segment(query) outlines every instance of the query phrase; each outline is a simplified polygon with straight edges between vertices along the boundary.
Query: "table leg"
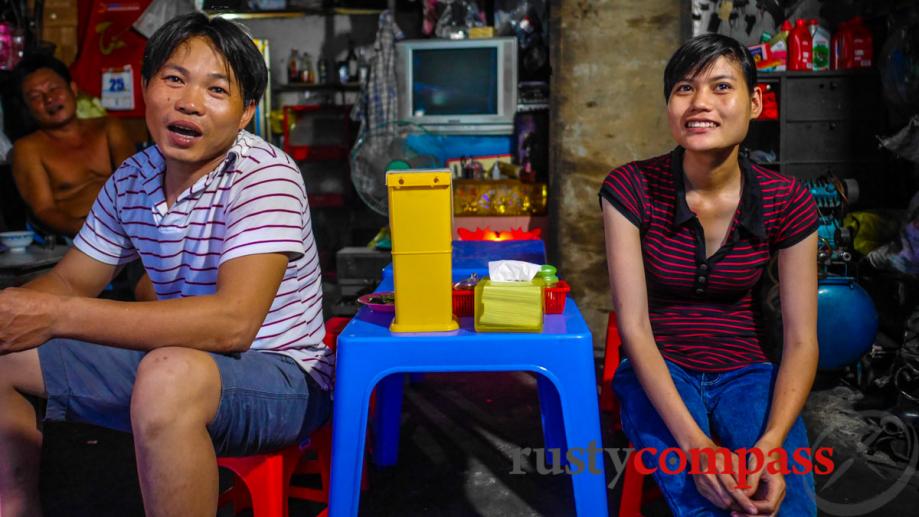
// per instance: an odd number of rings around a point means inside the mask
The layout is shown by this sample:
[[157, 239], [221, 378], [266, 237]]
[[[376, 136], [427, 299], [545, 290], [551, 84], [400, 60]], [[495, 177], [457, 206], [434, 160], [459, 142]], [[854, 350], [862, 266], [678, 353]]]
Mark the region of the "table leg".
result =
[[342, 372], [345, 361], [339, 361], [336, 375], [340, 378], [347, 378], [349, 382], [340, 382], [336, 383], [333, 409], [331, 474], [329, 494], [329, 516], [334, 517], [354, 517], [358, 514], [369, 401], [370, 394], [373, 388], [372, 381], [375, 371], [359, 368], [355, 371]]
[[[565, 439], [569, 451], [573, 456], [569, 466], [574, 471], [571, 476], [577, 515], [586, 516], [606, 515], [608, 511], [607, 502], [607, 489], [604, 471], [603, 445], [600, 430], [599, 410], [595, 385], [595, 375], [592, 362], [592, 356], [587, 356], [591, 361], [579, 361], [580, 365], [576, 368], [568, 367], [552, 373], [555, 377], [558, 394], [564, 421]], [[579, 466], [573, 457], [577, 457], [582, 460]]]
[[399, 373], [387, 376], [379, 383], [377, 387], [373, 426], [374, 440], [373, 460], [376, 465], [381, 467], [392, 466], [397, 463], [399, 447], [399, 439], [404, 381], [404, 374]]
[[[546, 450], [546, 465], [555, 465], [554, 459], [559, 458], [559, 465], [566, 465], [566, 454], [564, 422], [558, 392], [553, 383], [542, 374], [536, 374], [544, 441]], [[558, 449], [557, 456], [553, 449]]]

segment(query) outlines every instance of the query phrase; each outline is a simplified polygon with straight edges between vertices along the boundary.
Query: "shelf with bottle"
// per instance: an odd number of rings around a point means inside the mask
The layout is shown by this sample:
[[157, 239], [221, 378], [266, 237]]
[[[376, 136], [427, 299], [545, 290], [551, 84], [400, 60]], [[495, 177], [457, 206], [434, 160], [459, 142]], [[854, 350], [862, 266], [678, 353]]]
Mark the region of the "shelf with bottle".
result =
[[281, 61], [286, 68], [287, 83], [271, 88], [274, 93], [289, 91], [325, 91], [342, 92], [359, 91], [362, 84], [366, 81], [369, 74], [369, 63], [363, 51], [356, 51], [353, 40], [349, 38], [347, 54], [343, 60], [334, 62], [321, 56], [315, 61], [315, 69], [313, 56], [308, 52], [299, 52], [297, 48], [291, 48], [289, 56]]
[[277, 93], [283, 92], [306, 91], [332, 91], [337, 92], [341, 91], [350, 92], [355, 92], [360, 91], [361, 86], [359, 82], [337, 83], [315, 83], [296, 82], [272, 86], [272, 92]]
[[779, 80], [783, 78], [793, 77], [837, 77], [844, 76], [846, 77], [868, 75], [874, 75], [878, 73], [877, 69], [873, 67], [868, 67], [864, 68], [840, 69], [834, 70], [812, 71], [757, 71], [757, 78], [760, 80]]
[[226, 11], [222, 10], [208, 10], [204, 12], [210, 17], [214, 17], [218, 16], [230, 20], [248, 20], [265, 19], [288, 18], [299, 18], [309, 16], [331, 16], [335, 15], [346, 16], [378, 15], [384, 10], [380, 9], [336, 7], [330, 7], [328, 8], [304, 8], [277, 10], [247, 11], [231, 10]]

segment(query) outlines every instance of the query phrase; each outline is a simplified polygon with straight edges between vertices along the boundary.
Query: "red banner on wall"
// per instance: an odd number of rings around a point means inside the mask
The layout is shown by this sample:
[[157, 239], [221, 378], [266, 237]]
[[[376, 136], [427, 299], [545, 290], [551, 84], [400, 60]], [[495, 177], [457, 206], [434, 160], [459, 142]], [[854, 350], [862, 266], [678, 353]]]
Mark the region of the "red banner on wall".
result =
[[81, 43], [80, 51], [76, 60], [71, 66], [71, 72], [74, 80], [80, 89], [93, 96], [102, 97], [103, 83], [103, 73], [107, 70], [120, 70], [129, 65], [132, 72], [132, 80], [130, 86], [134, 97], [133, 108], [129, 110], [109, 111], [114, 116], [139, 117], [144, 115], [144, 105], [142, 99], [140, 71], [146, 40], [142, 35], [133, 29], [132, 25], [150, 4], [151, 0], [138, 0], [118, 1], [94, 0], [88, 18], [88, 23], [82, 32], [85, 36]]

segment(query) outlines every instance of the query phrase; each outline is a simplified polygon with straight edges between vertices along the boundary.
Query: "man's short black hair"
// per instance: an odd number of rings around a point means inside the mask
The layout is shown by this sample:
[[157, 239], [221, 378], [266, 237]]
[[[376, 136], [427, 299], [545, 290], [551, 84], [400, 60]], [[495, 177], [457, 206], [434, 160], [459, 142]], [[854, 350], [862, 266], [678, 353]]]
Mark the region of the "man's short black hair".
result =
[[49, 69], [64, 79], [69, 85], [72, 80], [68, 67], [61, 61], [56, 58], [52, 55], [38, 52], [34, 52], [25, 55], [15, 68], [14, 73], [14, 78], [17, 89], [22, 93], [22, 84], [29, 75], [43, 68]]
[[753, 92], [757, 79], [756, 67], [752, 56], [746, 47], [733, 38], [719, 34], [704, 34], [692, 38], [685, 42], [671, 57], [664, 72], [664, 97], [668, 102], [675, 84], [684, 79], [694, 77], [704, 71], [716, 61], [718, 57], [724, 56], [740, 65], [749, 91]]
[[143, 80], [146, 84], [179, 46], [191, 38], [200, 36], [209, 39], [233, 72], [240, 87], [245, 105], [259, 101], [266, 89], [268, 72], [264, 59], [249, 35], [237, 24], [219, 17], [210, 19], [202, 13], [197, 12], [175, 17], [164, 25], [152, 35], [145, 48], [141, 72]]

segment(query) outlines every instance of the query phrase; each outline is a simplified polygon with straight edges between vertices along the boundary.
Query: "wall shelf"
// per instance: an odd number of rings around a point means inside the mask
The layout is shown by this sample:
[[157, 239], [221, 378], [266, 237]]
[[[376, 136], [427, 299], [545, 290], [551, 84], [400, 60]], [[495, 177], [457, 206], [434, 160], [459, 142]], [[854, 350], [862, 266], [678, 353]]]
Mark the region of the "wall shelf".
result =
[[372, 15], [378, 15], [383, 11], [379, 9], [352, 8], [337, 7], [339, 8], [326, 8], [269, 11], [250, 11], [246, 12], [234, 11], [205, 11], [209, 17], [214, 17], [219, 16], [231, 20], [250, 20], [263, 19], [296, 18], [310, 16], [327, 16], [334, 15], [349, 16]]
[[342, 84], [338, 83], [324, 84], [292, 83], [283, 84], [272, 87], [272, 92], [278, 93], [283, 92], [316, 91], [332, 91], [336, 92], [343, 91], [347, 92], [351, 91], [355, 92], [360, 91], [361, 84], [357, 82]]

